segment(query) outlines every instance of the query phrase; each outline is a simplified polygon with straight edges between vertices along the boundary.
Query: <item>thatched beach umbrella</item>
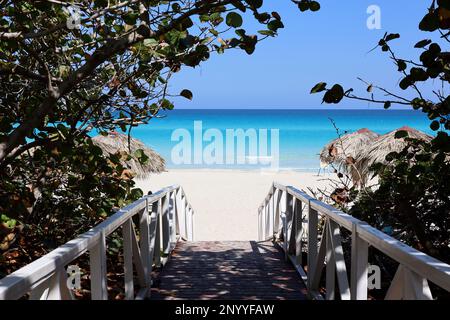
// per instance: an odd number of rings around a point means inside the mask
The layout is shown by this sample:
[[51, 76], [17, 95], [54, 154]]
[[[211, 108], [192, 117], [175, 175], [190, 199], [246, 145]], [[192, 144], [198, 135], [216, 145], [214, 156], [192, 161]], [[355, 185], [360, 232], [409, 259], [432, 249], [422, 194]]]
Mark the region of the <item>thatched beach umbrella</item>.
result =
[[355, 184], [360, 184], [365, 183], [365, 179], [361, 174], [357, 166], [356, 159], [362, 150], [379, 136], [378, 134], [366, 128], [363, 128], [355, 132], [344, 135], [328, 143], [323, 149], [320, 154], [321, 167], [323, 168], [329, 165], [334, 165], [339, 170], [344, 170], [351, 176], [352, 180]]
[[[93, 143], [101, 148], [104, 153], [113, 154], [130, 154], [131, 159], [127, 161], [123, 160], [123, 165], [128, 168], [139, 178], [144, 178], [151, 173], [159, 173], [165, 171], [165, 160], [160, 155], [140, 141], [134, 138], [130, 138], [130, 142], [127, 135], [115, 132], [110, 132], [107, 136], [99, 135], [92, 138]], [[139, 149], [143, 150], [144, 153], [149, 159], [144, 165], [140, 163], [134, 154]]]
[[366, 128], [364, 128], [355, 132], [344, 135], [328, 143], [322, 150], [320, 154], [320, 160], [322, 168], [332, 164], [340, 168], [346, 167], [360, 152], [364, 148], [375, 139], [379, 136], [377, 133], [373, 132]]
[[406, 131], [409, 138], [419, 139], [428, 142], [434, 138], [416, 129], [405, 126], [378, 137], [371, 143], [367, 147], [362, 150], [356, 158], [356, 164], [360, 172], [365, 176], [367, 176], [370, 170], [369, 169], [374, 163], [386, 163], [386, 156], [392, 152], [401, 152], [409, 143], [403, 138], [394, 138], [397, 131]]

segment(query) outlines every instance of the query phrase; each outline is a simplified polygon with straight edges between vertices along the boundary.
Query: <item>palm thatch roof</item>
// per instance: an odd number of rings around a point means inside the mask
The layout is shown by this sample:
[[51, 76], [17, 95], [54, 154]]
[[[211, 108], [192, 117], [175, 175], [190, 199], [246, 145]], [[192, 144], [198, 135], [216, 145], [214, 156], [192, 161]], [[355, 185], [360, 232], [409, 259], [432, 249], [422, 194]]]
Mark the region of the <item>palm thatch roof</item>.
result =
[[367, 176], [370, 170], [369, 169], [374, 163], [386, 163], [386, 156], [392, 152], [401, 152], [409, 143], [403, 138], [396, 138], [395, 135], [397, 131], [406, 131], [408, 135], [408, 138], [412, 138], [422, 140], [428, 142], [434, 138], [416, 129], [405, 126], [390, 132], [377, 138], [359, 153], [359, 155], [355, 158], [357, 166], [362, 175]]
[[344, 135], [328, 143], [322, 150], [320, 154], [320, 160], [322, 168], [332, 164], [340, 168], [346, 168], [349, 163], [353, 163], [353, 161], [362, 150], [365, 147], [379, 136], [378, 134], [366, 128], [364, 128], [355, 132]]
[[[126, 157], [122, 157], [122, 164], [129, 169], [139, 178], [145, 178], [151, 173], [159, 173], [165, 171], [165, 160], [160, 155], [140, 141], [134, 138], [128, 137], [127, 135], [115, 132], [110, 132], [107, 136], [99, 135], [92, 138], [93, 143], [102, 149], [104, 153], [111, 154], [130, 155], [131, 159], [127, 160]], [[140, 149], [143, 150], [144, 154], [149, 158], [145, 164], [141, 164], [135, 156], [135, 152]]]

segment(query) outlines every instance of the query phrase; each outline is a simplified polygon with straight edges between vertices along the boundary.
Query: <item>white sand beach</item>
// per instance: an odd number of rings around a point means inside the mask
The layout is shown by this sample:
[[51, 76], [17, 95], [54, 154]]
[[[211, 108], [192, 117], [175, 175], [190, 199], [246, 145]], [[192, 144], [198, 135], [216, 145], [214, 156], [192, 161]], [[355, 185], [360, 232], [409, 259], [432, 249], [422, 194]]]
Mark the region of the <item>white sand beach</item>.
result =
[[177, 169], [159, 174], [154, 174], [144, 180], [137, 180], [137, 186], [141, 188], [146, 192], [150, 190], [154, 192], [169, 185], [178, 184], [182, 186], [195, 212], [194, 222], [195, 240], [201, 241], [222, 240], [255, 240], [257, 236], [257, 210], [266, 196], [273, 180], [286, 185], [291, 185], [304, 190], [308, 188], [325, 188], [329, 183], [326, 179], [331, 177], [327, 174], [318, 176], [317, 173], [288, 171], [270, 172], [234, 170], [191, 169]]

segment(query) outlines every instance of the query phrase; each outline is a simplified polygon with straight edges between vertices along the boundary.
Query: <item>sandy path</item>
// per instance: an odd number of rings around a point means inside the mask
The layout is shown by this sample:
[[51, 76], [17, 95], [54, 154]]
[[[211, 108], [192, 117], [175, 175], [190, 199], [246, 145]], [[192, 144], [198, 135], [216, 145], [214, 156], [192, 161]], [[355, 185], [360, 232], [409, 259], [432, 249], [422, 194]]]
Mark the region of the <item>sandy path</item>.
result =
[[257, 210], [269, 190], [271, 183], [275, 181], [287, 185], [291, 185], [304, 190], [308, 187], [325, 187], [328, 182], [322, 181], [325, 176], [318, 176], [314, 173], [285, 171], [276, 173], [271, 173], [255, 171], [223, 170], [203, 170], [173, 170], [160, 174], [153, 175], [145, 180], [138, 180], [136, 184], [146, 192], [149, 190], [156, 191], [163, 187], [175, 184], [181, 185], [184, 189], [188, 198], [194, 209], [195, 213], [194, 228], [196, 241], [211, 240], [253, 240], [257, 238]]

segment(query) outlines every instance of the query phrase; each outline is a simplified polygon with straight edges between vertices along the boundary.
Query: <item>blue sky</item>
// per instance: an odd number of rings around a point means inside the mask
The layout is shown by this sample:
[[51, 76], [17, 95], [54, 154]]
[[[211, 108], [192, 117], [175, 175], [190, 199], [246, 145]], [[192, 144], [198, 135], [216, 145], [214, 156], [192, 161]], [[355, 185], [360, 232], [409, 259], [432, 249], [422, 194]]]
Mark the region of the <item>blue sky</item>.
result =
[[[321, 0], [322, 9], [315, 13], [310, 12], [302, 13], [288, 0], [265, 0], [266, 11], [279, 11], [286, 28], [280, 30], [278, 37], [269, 39], [259, 44], [254, 54], [250, 56], [239, 50], [231, 50], [222, 55], [213, 55], [211, 59], [194, 69], [185, 68], [173, 77], [171, 87], [173, 93], [186, 87], [195, 93], [193, 101], [182, 99], [175, 100], [177, 109], [267, 108], [312, 108], [319, 107], [321, 103], [321, 95], [310, 95], [309, 91], [317, 82], [324, 81], [330, 84], [341, 83], [347, 88], [352, 87], [360, 94], [365, 95], [365, 86], [355, 78], [360, 77], [375, 84], [389, 88], [397, 88], [397, 84], [401, 77], [386, 54], [378, 50], [368, 53], [374, 47], [385, 32], [398, 32], [402, 37], [391, 44], [399, 57], [416, 58], [421, 53], [412, 47], [417, 41], [431, 37], [431, 34], [420, 32], [417, 27], [431, 1], [425, 0]], [[369, 16], [366, 9], [371, 5], [378, 5], [381, 10], [381, 30], [369, 30], [365, 24]], [[363, 102], [344, 101], [338, 107], [376, 108]], [[261, 28], [250, 19], [246, 20], [246, 29], [255, 32]]]

